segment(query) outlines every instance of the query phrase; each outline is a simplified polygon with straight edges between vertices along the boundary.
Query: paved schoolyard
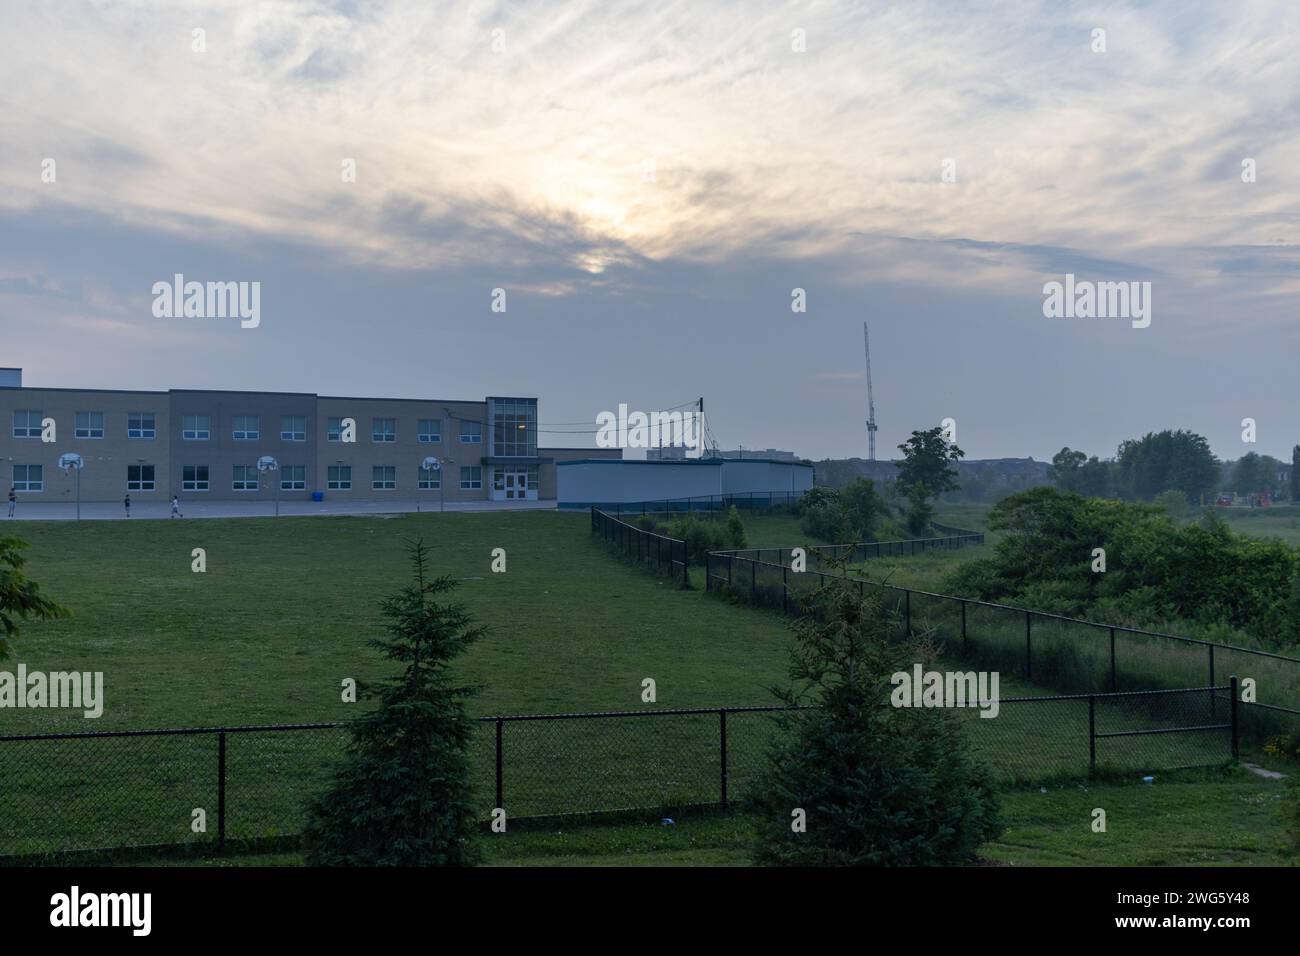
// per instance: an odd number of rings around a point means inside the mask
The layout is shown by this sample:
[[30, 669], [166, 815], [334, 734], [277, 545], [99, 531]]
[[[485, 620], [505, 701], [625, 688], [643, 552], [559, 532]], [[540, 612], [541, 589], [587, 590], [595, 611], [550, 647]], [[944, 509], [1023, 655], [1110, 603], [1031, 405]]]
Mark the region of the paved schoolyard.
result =
[[[281, 501], [278, 514], [286, 516], [373, 515], [439, 511], [439, 501], [414, 500], [409, 498], [375, 501], [343, 502]], [[181, 508], [185, 519], [212, 518], [274, 517], [275, 502], [220, 501], [216, 502], [192, 502], [182, 499]], [[13, 520], [0, 515], [0, 522], [14, 523], [23, 520], [72, 520], [76, 518], [76, 503], [32, 503], [20, 498]], [[513, 510], [555, 510], [556, 501], [497, 501], [448, 502], [445, 507], [446, 512], [495, 512]], [[125, 520], [126, 516], [121, 502], [82, 502], [80, 517], [84, 520]], [[170, 519], [170, 502], [133, 501], [130, 519]]]

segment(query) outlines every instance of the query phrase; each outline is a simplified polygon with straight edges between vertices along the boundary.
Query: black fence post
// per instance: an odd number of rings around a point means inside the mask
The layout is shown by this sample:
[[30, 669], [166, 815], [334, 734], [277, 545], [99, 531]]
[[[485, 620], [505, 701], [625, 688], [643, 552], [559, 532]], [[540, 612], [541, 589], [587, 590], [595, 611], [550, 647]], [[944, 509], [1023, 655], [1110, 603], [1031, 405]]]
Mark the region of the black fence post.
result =
[[787, 612], [787, 570], [784, 564], [782, 566], [782, 609], [783, 613]]
[[1096, 766], [1096, 741], [1095, 718], [1095, 696], [1089, 694], [1089, 736], [1090, 758], [1090, 776], [1095, 774]]
[[911, 593], [911, 589], [905, 591], [905, 626], [903, 636], [905, 640], [911, 635], [911, 603], [910, 599]]
[[[1215, 688], [1215, 675], [1214, 644], [1208, 644], [1209, 684], [1210, 688]], [[1217, 716], [1217, 705], [1216, 694], [1212, 689], [1210, 693], [1211, 713], [1212, 716]]]
[[495, 786], [496, 808], [503, 808], [504, 804], [503, 793], [503, 722], [500, 718], [495, 721]]
[[1031, 612], [1026, 611], [1025, 624], [1026, 653], [1025, 668], [1025, 676], [1028, 681], [1032, 676], [1031, 630], [1031, 621], [1032, 617]]
[[1115, 628], [1109, 628], [1110, 650], [1110, 687], [1112, 692], [1117, 690], [1116, 652], [1115, 637]]
[[1238, 679], [1236, 675], [1230, 675], [1229, 686], [1231, 697], [1230, 707], [1231, 719], [1231, 754], [1234, 761], [1239, 758], [1239, 708]]
[[753, 560], [750, 561], [751, 569], [751, 604], [756, 604], [756, 570], [757, 562]]
[[226, 839], [226, 736], [225, 732], [219, 732], [218, 738], [218, 852], [224, 851]]
[[961, 639], [964, 647], [967, 641], [967, 616], [966, 611], [967, 605], [965, 600], [960, 601], [961, 613]]
[[722, 707], [719, 711], [720, 721], [720, 785], [721, 807], [725, 812], [728, 807], [728, 763], [727, 740], [727, 709]]

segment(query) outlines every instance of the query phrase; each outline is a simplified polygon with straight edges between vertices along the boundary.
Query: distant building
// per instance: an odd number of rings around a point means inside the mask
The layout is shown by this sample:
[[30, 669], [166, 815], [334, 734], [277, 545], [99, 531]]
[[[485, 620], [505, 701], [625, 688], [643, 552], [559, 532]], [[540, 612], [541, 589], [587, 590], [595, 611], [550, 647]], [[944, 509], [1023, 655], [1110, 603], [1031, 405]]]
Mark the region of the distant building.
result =
[[559, 507], [589, 507], [593, 505], [628, 504], [669, 499], [763, 496], [771, 492], [797, 497], [813, 487], [813, 468], [811, 464], [758, 458], [729, 459], [717, 458], [653, 460], [574, 459], [556, 462], [557, 499]]
[[[317, 493], [330, 500], [376, 500], [444, 495], [448, 501], [555, 499], [555, 464], [566, 459], [619, 458], [620, 449], [538, 448], [537, 398], [494, 397], [478, 400], [406, 399], [322, 396], [312, 393], [194, 390], [134, 391], [21, 387], [21, 369], [0, 370], [0, 398], [0, 459], [4, 459], [3, 482], [29, 501], [68, 501], [75, 479], [57, 465], [63, 453], [78, 452], [86, 463], [79, 482], [83, 501], [118, 501], [128, 492], [136, 501], [167, 500], [174, 494], [193, 500], [306, 499]], [[264, 455], [276, 459], [279, 471], [259, 473], [257, 463]], [[431, 456], [446, 464], [440, 470], [422, 470], [421, 463]]]
[[731, 459], [746, 459], [753, 458], [792, 462], [801, 460], [795, 453], [781, 450], [768, 448], [769, 449], [739, 449], [731, 451], [721, 451], [717, 453], [719, 457]]

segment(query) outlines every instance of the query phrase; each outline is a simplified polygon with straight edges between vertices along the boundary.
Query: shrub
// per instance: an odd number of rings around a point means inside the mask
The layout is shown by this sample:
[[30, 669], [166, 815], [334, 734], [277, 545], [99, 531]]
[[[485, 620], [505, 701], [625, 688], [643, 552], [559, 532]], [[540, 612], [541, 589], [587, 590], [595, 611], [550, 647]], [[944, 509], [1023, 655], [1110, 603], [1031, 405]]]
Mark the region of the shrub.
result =
[[744, 522], [737, 508], [732, 504], [728, 509], [726, 523], [726, 527], [730, 548], [739, 550], [746, 548], [747, 542]]

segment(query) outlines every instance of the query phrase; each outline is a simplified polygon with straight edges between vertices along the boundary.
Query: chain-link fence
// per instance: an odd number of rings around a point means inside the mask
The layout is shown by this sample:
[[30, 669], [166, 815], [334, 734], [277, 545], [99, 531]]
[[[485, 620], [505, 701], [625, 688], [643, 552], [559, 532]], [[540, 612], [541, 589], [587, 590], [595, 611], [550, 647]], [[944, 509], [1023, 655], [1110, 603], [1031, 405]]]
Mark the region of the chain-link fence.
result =
[[[1279, 713], [1300, 714], [1292, 705], [1300, 699], [1300, 659], [1265, 651], [1133, 628], [1103, 624], [1010, 606], [872, 582], [843, 568], [832, 574], [814, 567], [795, 572], [790, 549], [764, 549], [758, 558], [751, 552], [714, 552], [706, 555], [706, 588], [757, 605], [799, 615], [809, 608], [818, 589], [834, 581], [847, 581], [863, 595], [878, 594], [892, 623], [893, 636], [926, 635], [940, 650], [986, 669], [1012, 673], [1045, 686], [1076, 693], [1113, 692], [1171, 686], [1216, 685], [1229, 672], [1253, 680], [1261, 699]], [[763, 558], [780, 555], [776, 562]]]
[[[23, 857], [72, 851], [200, 844], [221, 849], [229, 842], [249, 843], [300, 834], [308, 800], [325, 792], [347, 738], [342, 724], [299, 725], [0, 737], [0, 857]], [[781, 733], [779, 706], [478, 718], [470, 756], [476, 805], [484, 822], [498, 806], [514, 819], [736, 804], [750, 796]], [[1169, 691], [1002, 699], [992, 720], [975, 707], [958, 711], [975, 750], [1002, 783], [1020, 783], [1114, 771], [1150, 771], [1220, 763], [1235, 757], [1238, 721], [1235, 685]]]
[[640, 528], [626, 521], [621, 520], [598, 509], [591, 508], [592, 533], [642, 567], [658, 574], [680, 581], [683, 587], [689, 587], [688, 555], [686, 542]]
[[[952, 550], [984, 543], [984, 534], [977, 532], [962, 532], [938, 537], [798, 548], [803, 554], [806, 570], [836, 572], [846, 564], [852, 565], [879, 558], [915, 556], [937, 550]], [[712, 552], [710, 556], [716, 555], [719, 559], [764, 562], [780, 565], [794, 562], [796, 548], [747, 548]]]

